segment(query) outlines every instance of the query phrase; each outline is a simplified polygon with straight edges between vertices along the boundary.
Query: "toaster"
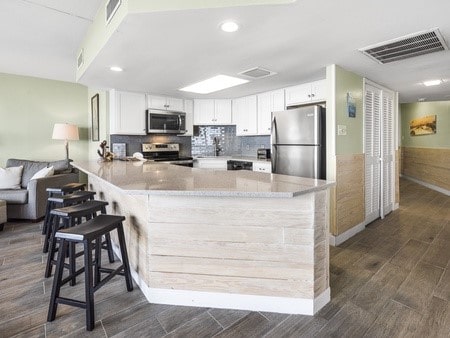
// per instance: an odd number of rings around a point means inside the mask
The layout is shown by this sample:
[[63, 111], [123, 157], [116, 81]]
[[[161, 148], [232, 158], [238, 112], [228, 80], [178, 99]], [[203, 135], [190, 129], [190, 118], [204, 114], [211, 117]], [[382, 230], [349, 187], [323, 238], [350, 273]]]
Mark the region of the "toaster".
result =
[[270, 159], [271, 157], [270, 149], [260, 148], [258, 149], [257, 150], [257, 159]]

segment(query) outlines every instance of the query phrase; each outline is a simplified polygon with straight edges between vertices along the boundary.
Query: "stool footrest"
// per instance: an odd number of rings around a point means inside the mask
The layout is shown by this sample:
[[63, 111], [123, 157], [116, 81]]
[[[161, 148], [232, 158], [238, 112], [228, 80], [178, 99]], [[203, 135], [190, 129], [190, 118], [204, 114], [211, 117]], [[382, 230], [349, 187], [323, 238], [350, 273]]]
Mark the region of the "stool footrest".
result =
[[69, 305], [81, 308], [86, 309], [86, 302], [81, 301], [73, 299], [71, 299], [63, 297], [59, 297], [55, 299], [58, 304], [62, 304]]
[[99, 289], [116, 275], [119, 274], [119, 275], [123, 275], [125, 274], [121, 271], [124, 270], [124, 266], [123, 264], [116, 269], [100, 268], [99, 271], [103, 273], [109, 273], [109, 275], [107, 276], [95, 285], [94, 289], [94, 293], [95, 292]]

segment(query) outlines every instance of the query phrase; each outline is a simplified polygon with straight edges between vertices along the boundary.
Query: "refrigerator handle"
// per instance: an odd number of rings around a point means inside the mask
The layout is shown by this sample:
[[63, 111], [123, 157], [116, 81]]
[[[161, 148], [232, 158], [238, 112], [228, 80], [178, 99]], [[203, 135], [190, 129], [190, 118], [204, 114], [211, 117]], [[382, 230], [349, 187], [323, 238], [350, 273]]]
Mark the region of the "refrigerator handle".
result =
[[272, 120], [271, 131], [273, 132], [271, 132], [272, 144], [278, 144], [277, 135], [277, 126], [276, 119], [274, 116]]
[[271, 159], [272, 169], [272, 173], [276, 173], [276, 169], [277, 155], [276, 145], [272, 144], [272, 150]]
[[275, 115], [272, 119], [271, 128], [271, 136], [272, 152], [271, 156], [272, 168], [272, 173], [276, 173], [277, 152], [276, 147], [277, 142], [278, 144], [277, 135], [277, 127]]

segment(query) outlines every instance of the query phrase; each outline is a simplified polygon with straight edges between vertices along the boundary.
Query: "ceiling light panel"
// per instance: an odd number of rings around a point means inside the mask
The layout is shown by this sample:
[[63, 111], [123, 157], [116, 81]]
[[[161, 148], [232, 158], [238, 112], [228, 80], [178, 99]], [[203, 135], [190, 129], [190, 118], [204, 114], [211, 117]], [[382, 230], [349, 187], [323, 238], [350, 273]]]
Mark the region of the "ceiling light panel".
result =
[[442, 82], [442, 80], [438, 79], [436, 80], [434, 80], [424, 81], [423, 84], [428, 87], [429, 86], [433, 86], [440, 85]]
[[225, 89], [249, 82], [248, 80], [238, 78], [225, 75], [218, 75], [211, 78], [193, 84], [180, 89], [178, 90], [182, 91], [191, 92], [201, 94], [207, 94]]

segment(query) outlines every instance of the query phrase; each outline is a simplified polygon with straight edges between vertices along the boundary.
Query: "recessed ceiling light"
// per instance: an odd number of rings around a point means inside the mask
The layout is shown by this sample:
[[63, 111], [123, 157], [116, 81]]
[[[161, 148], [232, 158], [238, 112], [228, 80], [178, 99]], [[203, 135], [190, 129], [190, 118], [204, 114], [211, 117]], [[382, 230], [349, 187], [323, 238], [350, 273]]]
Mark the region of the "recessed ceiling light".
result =
[[418, 100], [416, 101], [421, 102], [425, 102], [426, 100], [426, 98], [418, 98]]
[[433, 80], [425, 81], [422, 83], [426, 86], [433, 86], [440, 85], [442, 82], [442, 80], [438, 79], [437, 80]]
[[221, 30], [225, 32], [235, 32], [239, 29], [239, 25], [236, 22], [232, 21], [226, 21], [220, 25]]
[[178, 90], [183, 91], [197, 93], [202, 94], [206, 94], [218, 91], [235, 86], [249, 82], [248, 80], [238, 78], [225, 75], [218, 75], [211, 78], [193, 84], [180, 89]]
[[110, 66], [110, 70], [116, 72], [121, 72], [124, 70], [120, 67], [116, 66], [112, 66], [111, 68]]

